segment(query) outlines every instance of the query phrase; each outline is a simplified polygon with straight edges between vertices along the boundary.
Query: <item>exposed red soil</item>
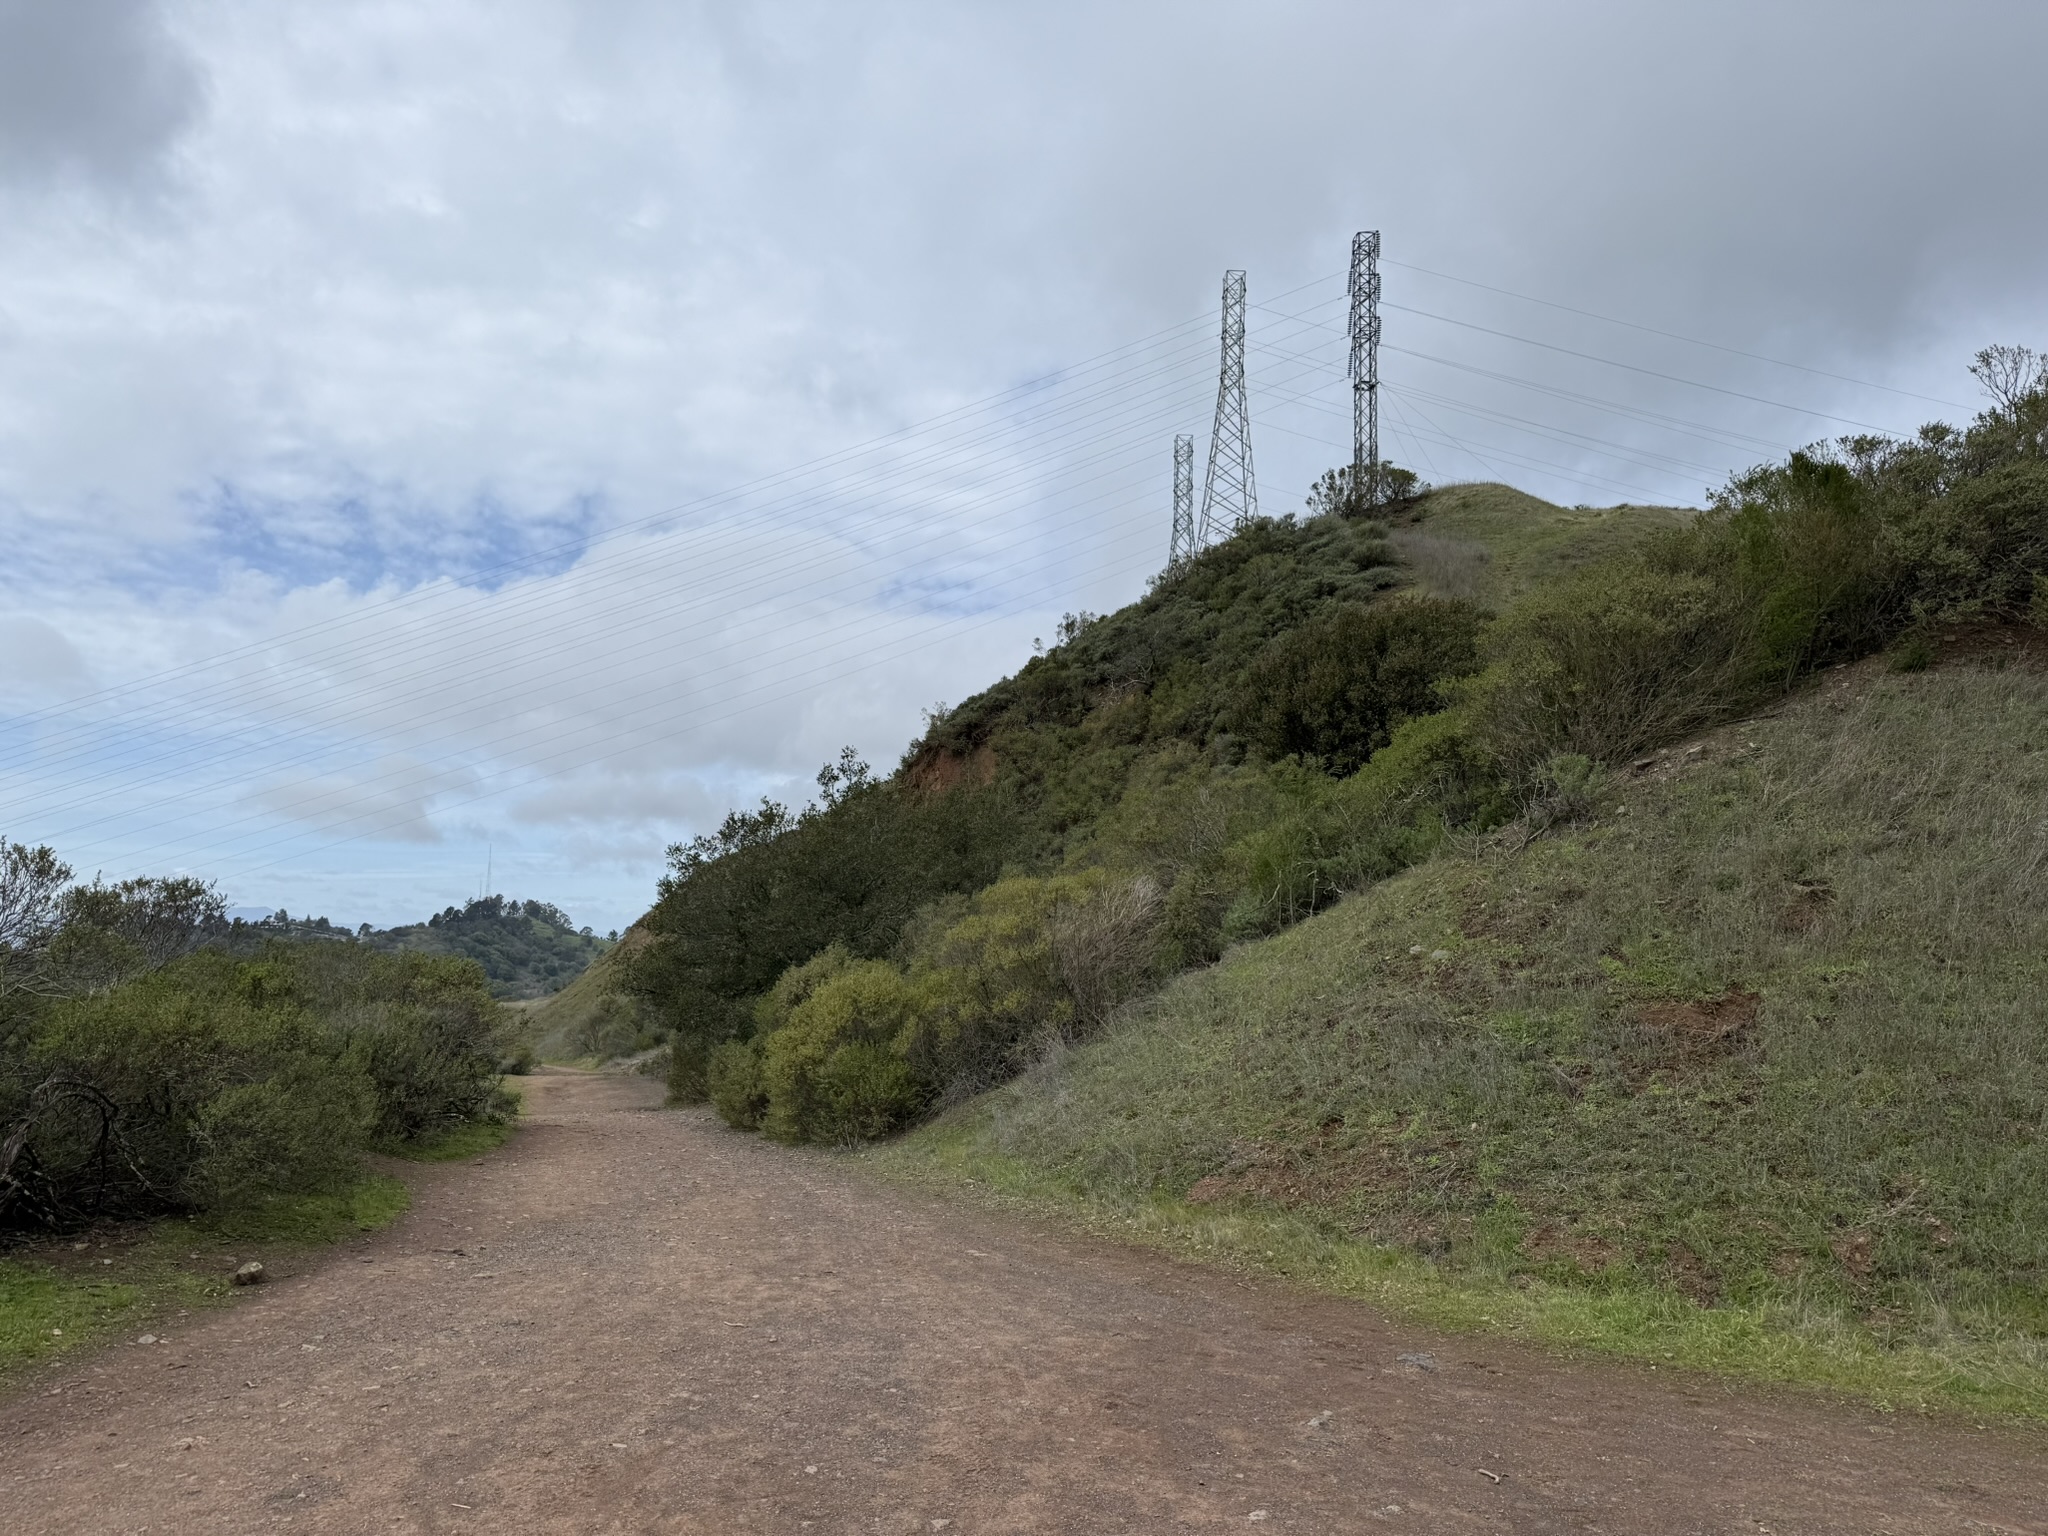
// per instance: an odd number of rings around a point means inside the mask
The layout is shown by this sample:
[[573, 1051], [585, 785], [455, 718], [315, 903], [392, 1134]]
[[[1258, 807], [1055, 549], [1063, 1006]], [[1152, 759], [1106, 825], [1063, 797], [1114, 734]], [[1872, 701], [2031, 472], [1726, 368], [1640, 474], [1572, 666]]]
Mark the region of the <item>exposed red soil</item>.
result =
[[1203, 1529], [1675, 1533], [2048, 1531], [2048, 1436], [1891, 1416], [1654, 1370], [1561, 1362], [1530, 1350], [1391, 1324], [1359, 1305], [1200, 1268], [874, 1185], [854, 1165], [729, 1134], [702, 1112], [659, 1112], [652, 1082], [558, 1074], [530, 1079], [531, 1124], [482, 1164], [419, 1169], [414, 1210], [399, 1223], [150, 1346], [124, 1345], [36, 1381], [0, 1406], [0, 1532], [909, 1532], [1150, 1532]]

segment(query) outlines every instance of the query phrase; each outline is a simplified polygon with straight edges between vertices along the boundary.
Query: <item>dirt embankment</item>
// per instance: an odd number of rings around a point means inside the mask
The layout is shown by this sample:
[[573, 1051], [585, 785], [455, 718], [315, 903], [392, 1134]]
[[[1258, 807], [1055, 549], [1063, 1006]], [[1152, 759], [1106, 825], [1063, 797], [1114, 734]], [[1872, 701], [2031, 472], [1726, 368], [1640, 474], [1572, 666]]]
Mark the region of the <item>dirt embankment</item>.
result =
[[1356, 1305], [1179, 1265], [872, 1186], [844, 1164], [731, 1135], [701, 1114], [655, 1112], [658, 1086], [641, 1079], [549, 1075], [530, 1080], [531, 1125], [483, 1164], [421, 1170], [415, 1211], [396, 1226], [157, 1345], [127, 1345], [33, 1383], [0, 1407], [0, 1529], [9, 1532], [881, 1532], [1305, 1531], [2048, 1532], [2048, 1440], [2021, 1432], [1926, 1424], [1629, 1368], [1569, 1365], [1498, 1344], [1392, 1327]]

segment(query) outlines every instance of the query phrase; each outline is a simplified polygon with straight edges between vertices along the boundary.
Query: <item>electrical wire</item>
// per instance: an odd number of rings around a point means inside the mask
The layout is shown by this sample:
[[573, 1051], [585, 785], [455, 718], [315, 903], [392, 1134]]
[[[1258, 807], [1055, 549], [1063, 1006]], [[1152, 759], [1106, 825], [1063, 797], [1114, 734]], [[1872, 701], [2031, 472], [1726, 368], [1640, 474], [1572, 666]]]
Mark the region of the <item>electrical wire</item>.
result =
[[[757, 668], [764, 658], [757, 652], [749, 655], [744, 665], [750, 668]], [[816, 635], [807, 635], [792, 643], [806, 645], [815, 645], [821, 637]], [[105, 818], [70, 829], [74, 832], [81, 831], [100, 824], [100, 820], [119, 819], [119, 816]], [[533, 686], [535, 679], [528, 678], [522, 680], [514, 686], [521, 689]], [[701, 677], [694, 680], [700, 689], [707, 686], [707, 680]], [[380, 707], [390, 708], [390, 700], [378, 700]], [[608, 658], [608, 665], [616, 665], [616, 658]], [[277, 765], [271, 765], [273, 770]]]
[[1382, 257], [1383, 264], [1444, 281], [1454, 283], [1596, 321], [1783, 368], [1964, 411], [1972, 410], [1970, 405], [1748, 351], [1530, 295], [1470, 279]]

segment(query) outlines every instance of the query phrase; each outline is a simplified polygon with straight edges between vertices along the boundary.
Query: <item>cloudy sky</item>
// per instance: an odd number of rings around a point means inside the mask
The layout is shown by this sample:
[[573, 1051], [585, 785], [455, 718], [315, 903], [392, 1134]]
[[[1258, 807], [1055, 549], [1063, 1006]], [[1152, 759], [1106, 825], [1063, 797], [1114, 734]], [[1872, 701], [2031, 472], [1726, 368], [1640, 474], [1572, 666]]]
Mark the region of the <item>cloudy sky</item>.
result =
[[1217, 286], [1226, 266], [1250, 272], [1250, 392], [1261, 506], [1293, 510], [1316, 472], [1349, 456], [1342, 271], [1354, 229], [1384, 231], [1386, 451], [1434, 480], [1503, 479], [1562, 502], [1697, 502], [1732, 469], [1841, 431], [1897, 430], [1975, 409], [1967, 358], [1991, 340], [2048, 344], [2047, 9], [2035, 2], [1632, 4], [717, 4], [615, 0], [0, 0], [0, 835], [56, 844], [83, 873], [200, 872], [240, 903], [390, 924], [493, 888], [552, 899], [601, 930], [638, 915], [669, 843], [765, 792], [801, 801], [818, 764], [847, 742], [891, 767], [928, 709], [1012, 669], [1064, 611], [1128, 602], [1164, 560], [1172, 434], [1206, 435], [1214, 402]]

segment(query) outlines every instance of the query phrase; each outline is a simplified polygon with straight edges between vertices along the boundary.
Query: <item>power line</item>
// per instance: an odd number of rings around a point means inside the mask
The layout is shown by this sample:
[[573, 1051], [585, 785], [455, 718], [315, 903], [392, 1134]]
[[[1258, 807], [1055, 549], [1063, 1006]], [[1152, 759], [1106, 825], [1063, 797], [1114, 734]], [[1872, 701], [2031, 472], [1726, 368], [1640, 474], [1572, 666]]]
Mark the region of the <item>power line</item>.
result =
[[[590, 579], [588, 571], [576, 573], [579, 579], [565, 584], [556, 597], [546, 604], [528, 604], [520, 617], [531, 624], [539, 608], [575, 605], [585, 601]], [[1063, 470], [1049, 481], [1041, 480], [1036, 487], [1041, 492], [1056, 489], [1062, 480], [1071, 480], [1072, 473], [1104, 458], [1100, 453], [1092, 459], [1075, 459], [1070, 454], [1063, 459]], [[438, 679], [441, 669], [430, 656], [413, 670], [412, 676]], [[985, 506], [997, 504], [1004, 491], [999, 484], [978, 495], [976, 501]], [[670, 630], [652, 639], [649, 644], [672, 645], [689, 633]], [[629, 610], [617, 622], [614, 628], [632, 629], [641, 621]], [[782, 580], [777, 583], [782, 593], [788, 593], [787, 577], [792, 569], [786, 564], [777, 569]], [[1053, 447], [1076, 436], [1070, 429], [1057, 434], [1047, 445]], [[55, 764], [46, 752], [34, 766], [45, 773]], [[699, 631], [724, 626], [723, 618], [710, 618], [699, 626]], [[403, 695], [393, 698], [387, 692], [378, 702], [385, 707], [406, 701]], [[436, 637], [445, 642], [457, 630], [444, 624]], [[262, 745], [272, 745], [275, 741], [275, 731], [264, 727]], [[810, 560], [811, 565], [830, 565], [829, 555], [819, 555]], [[494, 620], [487, 616], [484, 620], [468, 627], [474, 629], [490, 628]], [[586, 629], [582, 637], [587, 640], [603, 638], [604, 631], [592, 632]], [[199, 718], [198, 711], [189, 708], [181, 712], [188, 721]], [[607, 659], [616, 667], [628, 658], [615, 653]], [[415, 646], [408, 637], [400, 637], [396, 646]], [[343, 722], [331, 718], [321, 724], [330, 729]], [[480, 701], [472, 694], [463, 701], [472, 708]], [[950, 509], [957, 514], [966, 504], [956, 503]], [[1003, 514], [981, 520], [1000, 522]], [[299, 734], [310, 735], [314, 728], [309, 727]], [[1167, 407], [1165, 414], [1171, 414], [1178, 407]], [[522, 685], [514, 683], [506, 686], [515, 689]], [[1099, 437], [1108, 435], [1098, 431], [1092, 435]], [[1108, 457], [1114, 458], [1116, 450], [1111, 450]], [[848, 579], [864, 582], [865, 577]], [[178, 723], [174, 715], [168, 723]], [[1099, 416], [1093, 423], [1100, 426]], [[436, 681], [429, 686], [442, 686]]]
[[1795, 413], [1859, 428], [1886, 436], [1898, 436], [1892, 430], [1833, 413], [1795, 405], [1609, 358], [1481, 325], [1391, 303], [1388, 308], [1399, 309], [1406, 313], [1602, 365]]
[[[762, 653], [757, 651], [750, 654], [744, 663], [734, 664], [757, 669], [760, 662], [764, 659]], [[814, 636], [806, 636], [790, 643], [797, 646], [814, 646], [820, 637]], [[526, 679], [507, 684], [507, 691], [516, 692], [527, 685]], [[101, 824], [104, 820], [116, 818], [102, 818], [72, 829], [73, 831], [84, 830], [94, 825]], [[318, 748], [307, 756], [315, 758], [323, 756], [324, 752]], [[167, 778], [176, 776], [177, 770], [173, 769], [161, 776]], [[711, 679], [700, 678], [696, 680], [700, 686]], [[607, 658], [615, 663], [618, 658]], [[45, 807], [46, 815], [50, 808]]]
[[[659, 525], [681, 513], [734, 501], [750, 492], [788, 482], [805, 473], [846, 463], [944, 424], [961, 420], [1053, 385], [1121, 355], [1202, 324], [1201, 318], [1193, 318], [909, 425], [727, 489], [666, 507], [607, 531], [609, 536]], [[263, 648], [310, 633], [373, 622], [386, 610], [406, 606], [428, 590], [417, 588], [340, 619], [325, 621], [153, 673], [16, 716], [18, 723], [32, 723], [92, 702], [132, 693], [173, 678], [261, 652]], [[585, 541], [570, 541], [538, 549], [471, 573], [472, 584], [542, 566], [549, 560], [586, 551]], [[1334, 279], [1337, 274], [1325, 274], [1277, 297], [1289, 297]]]
[[1538, 297], [1403, 262], [1388, 261], [1392, 265], [1427, 276], [1620, 327], [1783, 368], [1964, 411], [1974, 409], [1968, 405], [1806, 365], [1763, 355]]

